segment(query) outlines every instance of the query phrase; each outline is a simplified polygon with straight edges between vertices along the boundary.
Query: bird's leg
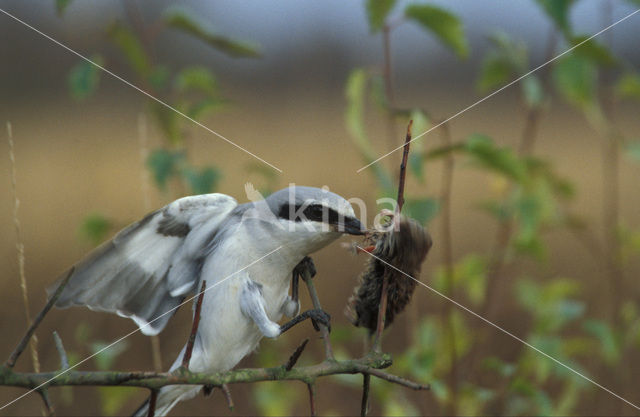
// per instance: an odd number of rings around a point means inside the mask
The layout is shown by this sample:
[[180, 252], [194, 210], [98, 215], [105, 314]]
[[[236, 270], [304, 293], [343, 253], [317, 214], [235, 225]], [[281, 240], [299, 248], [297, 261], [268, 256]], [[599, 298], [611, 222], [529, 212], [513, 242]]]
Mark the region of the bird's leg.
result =
[[283, 333], [290, 329], [297, 324], [307, 319], [311, 319], [313, 325], [315, 330], [317, 331], [321, 330], [317, 323], [319, 323], [327, 327], [330, 332], [330, 315], [323, 310], [319, 309], [311, 309], [313, 310], [308, 310], [298, 315], [288, 322], [280, 326], [280, 332]]
[[286, 299], [283, 304], [281, 310], [286, 316], [292, 318], [296, 316], [300, 311], [299, 294], [299, 282], [300, 278], [304, 272], [308, 271], [310, 276], [312, 277], [316, 275], [316, 269], [312, 259], [307, 256], [292, 270], [291, 292], [291, 296]]

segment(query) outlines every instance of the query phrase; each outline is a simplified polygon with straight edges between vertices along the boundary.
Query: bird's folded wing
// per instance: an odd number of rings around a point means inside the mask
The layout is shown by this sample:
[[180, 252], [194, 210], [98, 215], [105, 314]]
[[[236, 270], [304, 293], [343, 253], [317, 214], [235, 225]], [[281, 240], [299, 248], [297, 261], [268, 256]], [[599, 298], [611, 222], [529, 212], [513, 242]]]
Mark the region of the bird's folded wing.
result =
[[[85, 305], [94, 310], [113, 312], [133, 319], [144, 334], [152, 335], [161, 332], [172, 315], [171, 311], [182, 302], [186, 294], [194, 290], [199, 280], [198, 254], [195, 246], [216, 234], [220, 225], [237, 205], [236, 200], [223, 194], [209, 194], [179, 199], [122, 230], [111, 240], [97, 248], [75, 266], [73, 274], [56, 303], [57, 307], [63, 308], [78, 305]], [[47, 291], [52, 294], [59, 284], [55, 284]]]

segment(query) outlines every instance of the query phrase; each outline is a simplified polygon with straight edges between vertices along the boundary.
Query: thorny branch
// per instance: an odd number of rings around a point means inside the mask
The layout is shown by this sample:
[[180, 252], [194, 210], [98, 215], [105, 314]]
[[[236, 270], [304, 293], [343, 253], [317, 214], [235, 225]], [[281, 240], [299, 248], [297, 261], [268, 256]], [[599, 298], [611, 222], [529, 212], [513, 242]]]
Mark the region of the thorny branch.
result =
[[[0, 386], [20, 387], [37, 391], [42, 397], [49, 413], [53, 413], [53, 407], [49, 400], [47, 393], [48, 388], [54, 386], [121, 386], [147, 388], [152, 392], [148, 416], [154, 415], [155, 408], [152, 404], [160, 388], [170, 385], [202, 385], [212, 387], [221, 387], [230, 407], [234, 407], [227, 385], [232, 384], [266, 381], [301, 381], [309, 386], [311, 413], [315, 416], [316, 409], [314, 393], [314, 384], [318, 377], [341, 374], [361, 374], [365, 376], [373, 376], [415, 390], [428, 390], [430, 386], [417, 383], [383, 371], [393, 363], [389, 354], [371, 352], [360, 359], [335, 360], [332, 351], [327, 327], [320, 325], [327, 358], [319, 364], [302, 367], [294, 367], [306, 344], [305, 340], [286, 363], [278, 367], [241, 369], [214, 373], [195, 373], [188, 370], [189, 356], [186, 355], [192, 350], [200, 318], [200, 306], [202, 302], [202, 291], [198, 299], [190, 339], [182, 362], [187, 365], [172, 372], [163, 373], [142, 371], [134, 372], [105, 371], [97, 372], [76, 371], [29, 373], [15, 372], [12, 368], [38, 326], [46, 314], [56, 302], [73, 273], [73, 268], [58, 287], [43, 309], [29, 328], [8, 360], [0, 369]], [[309, 272], [305, 272], [302, 277], [308, 287], [315, 308], [322, 309]], [[61, 343], [58, 343], [63, 371], [66, 363], [66, 355]], [[207, 287], [203, 281], [203, 290]]]

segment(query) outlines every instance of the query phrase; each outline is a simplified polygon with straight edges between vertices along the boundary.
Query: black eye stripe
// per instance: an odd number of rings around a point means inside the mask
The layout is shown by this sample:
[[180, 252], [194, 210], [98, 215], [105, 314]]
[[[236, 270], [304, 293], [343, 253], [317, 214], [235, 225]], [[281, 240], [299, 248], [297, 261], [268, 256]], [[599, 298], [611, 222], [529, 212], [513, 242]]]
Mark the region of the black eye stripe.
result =
[[300, 209], [304, 206], [300, 204], [296, 205], [284, 204], [280, 207], [277, 217], [298, 222], [306, 218], [307, 220], [320, 222], [324, 221], [323, 216], [327, 219], [329, 224], [337, 224], [341, 216], [334, 210], [323, 206], [319, 204], [311, 204], [305, 207], [300, 215], [296, 216], [296, 213], [300, 213]]

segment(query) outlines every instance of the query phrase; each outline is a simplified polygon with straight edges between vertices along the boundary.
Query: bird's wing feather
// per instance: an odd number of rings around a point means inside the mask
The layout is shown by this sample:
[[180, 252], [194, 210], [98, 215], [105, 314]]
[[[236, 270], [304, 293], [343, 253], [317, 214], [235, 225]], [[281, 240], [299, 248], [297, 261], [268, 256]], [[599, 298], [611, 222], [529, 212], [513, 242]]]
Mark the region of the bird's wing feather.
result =
[[[73, 274], [56, 303], [57, 307], [63, 308], [78, 305], [85, 305], [94, 310], [113, 312], [133, 319], [145, 334], [157, 334], [162, 330], [172, 315], [167, 313], [182, 302], [185, 295], [194, 289], [199, 280], [198, 247], [214, 234], [221, 223], [237, 205], [236, 199], [222, 194], [208, 194], [179, 199], [122, 230], [111, 240], [103, 244], [76, 265]], [[57, 288], [57, 284], [48, 289], [49, 295]]]

